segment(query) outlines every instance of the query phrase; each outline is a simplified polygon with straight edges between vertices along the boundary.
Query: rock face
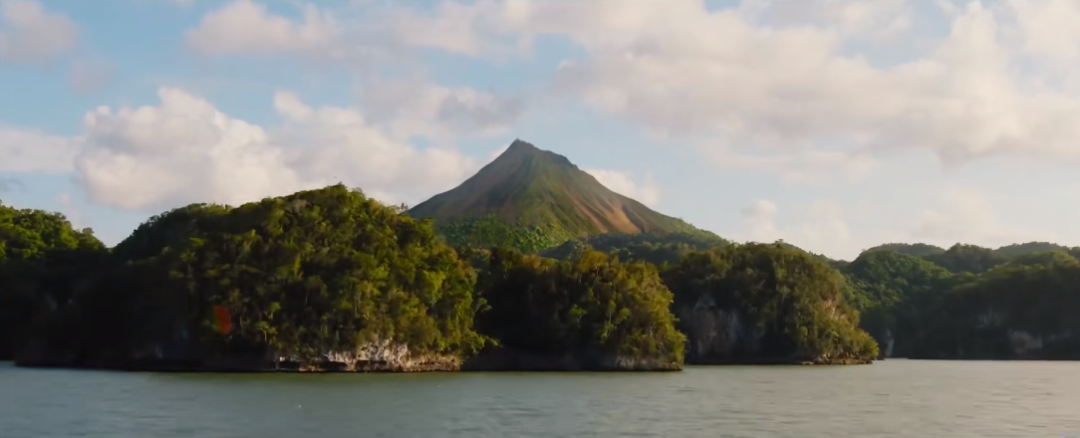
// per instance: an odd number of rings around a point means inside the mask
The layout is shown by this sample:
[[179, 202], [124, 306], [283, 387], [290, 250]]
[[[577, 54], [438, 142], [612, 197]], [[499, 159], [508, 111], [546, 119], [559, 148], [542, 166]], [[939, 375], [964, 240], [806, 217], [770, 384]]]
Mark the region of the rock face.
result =
[[207, 355], [202, 357], [192, 354], [165, 354], [160, 347], [121, 356], [106, 357], [102, 356], [88, 357], [73, 351], [46, 350], [39, 345], [32, 345], [20, 353], [16, 360], [16, 365], [28, 367], [61, 367], [172, 371], [270, 372], [401, 372], [456, 371], [461, 368], [461, 359], [450, 355], [428, 354], [412, 354], [406, 345], [383, 342], [372, 342], [354, 351], [326, 351], [316, 360], [305, 360], [298, 357], [284, 356], [268, 351], [254, 354], [218, 355]]
[[760, 332], [746, 327], [742, 324], [738, 313], [717, 308], [712, 298], [706, 295], [701, 297], [692, 307], [679, 309], [678, 316], [686, 332], [688, 339], [686, 358], [687, 363], [712, 363], [733, 361], [743, 352], [747, 355], [754, 356], [757, 350], [757, 342], [761, 336]]
[[195, 357], [172, 354], [161, 348], [153, 348], [123, 357], [86, 357], [74, 351], [45, 350], [38, 345], [25, 349], [16, 360], [16, 365], [26, 367], [51, 367], [162, 371], [255, 372], [439, 372], [466, 371], [677, 371], [682, 369], [682, 365], [668, 360], [606, 355], [589, 352], [580, 352], [564, 355], [550, 355], [503, 349], [490, 349], [465, 360], [451, 355], [427, 354], [412, 354], [406, 345], [386, 342], [372, 342], [354, 351], [329, 351], [322, 354], [320, 360], [304, 360], [298, 357], [277, 355], [269, 351], [259, 354], [228, 356]]
[[737, 311], [728, 311], [718, 307], [710, 296], [704, 295], [691, 307], [684, 307], [677, 310], [680, 324], [688, 339], [685, 362], [688, 364], [834, 364], [839, 365], [872, 363], [872, 360], [852, 357], [830, 357], [826, 356], [810, 357], [785, 356], [779, 357], [761, 354], [761, 343], [764, 336], [763, 332], [745, 324]]

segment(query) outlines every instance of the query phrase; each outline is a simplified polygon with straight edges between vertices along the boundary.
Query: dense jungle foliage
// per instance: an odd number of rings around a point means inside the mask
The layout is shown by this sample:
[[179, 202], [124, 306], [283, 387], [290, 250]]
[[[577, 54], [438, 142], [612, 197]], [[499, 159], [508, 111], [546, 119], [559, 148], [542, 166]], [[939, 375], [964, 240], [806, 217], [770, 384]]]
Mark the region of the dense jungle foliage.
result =
[[639, 260], [662, 266], [667, 263], [674, 263], [689, 254], [698, 251], [704, 251], [731, 246], [730, 242], [711, 233], [672, 233], [650, 232], [648, 233], [634, 234], [612, 233], [586, 237], [568, 241], [559, 246], [541, 252], [540, 256], [563, 260], [574, 258], [592, 250], [603, 252], [618, 257], [622, 260]]
[[682, 364], [685, 337], [675, 329], [675, 319], [669, 310], [673, 297], [661, 280], [655, 266], [642, 262], [623, 263], [600, 252], [590, 251], [570, 260], [556, 260], [524, 255], [513, 250], [495, 248], [489, 258], [489, 267], [481, 277], [479, 291], [491, 310], [478, 316], [478, 330], [498, 340], [499, 347], [558, 356], [581, 356], [587, 362], [590, 356], [661, 359]]
[[460, 219], [441, 221], [436, 225], [436, 229], [440, 235], [444, 237], [447, 243], [454, 246], [467, 246], [480, 248], [501, 247], [514, 248], [527, 253], [535, 253], [547, 248], [555, 246], [572, 238], [572, 234], [553, 224], [549, 224], [542, 226], [533, 226], [522, 224], [511, 224], [490, 215], [475, 219]]
[[58, 311], [88, 287], [87, 279], [100, 267], [107, 255], [106, 247], [95, 237], [91, 229], [75, 230], [62, 214], [28, 209], [16, 209], [0, 202], [0, 359], [11, 358], [16, 348], [34, 333], [60, 322], [63, 314]]
[[[1080, 251], [1052, 244], [1033, 242], [993, 250], [970, 245], [956, 245], [948, 250], [919, 258], [887, 250], [868, 251], [842, 270], [851, 280], [855, 292], [849, 302], [862, 313], [862, 327], [875, 337], [885, 353], [899, 357], [944, 358], [1080, 358], [1080, 330], [1075, 329], [1080, 321], [1080, 285], [1075, 277], [1080, 270]], [[1022, 339], [1032, 337], [1035, 347], [1030, 349]]]
[[[738, 245], [700, 233], [660, 232], [603, 235], [575, 239], [537, 256], [468, 241], [455, 249], [445, 244], [431, 224], [339, 185], [233, 207], [198, 203], [154, 216], [112, 249], [106, 248], [87, 230], [75, 230], [61, 214], [0, 205], [0, 358], [10, 358], [20, 351], [44, 351], [69, 362], [136, 357], [179, 357], [273, 353], [313, 361], [328, 352], [381, 342], [407, 343], [412, 352], [465, 357], [488, 348], [520, 349], [547, 354], [598, 354], [664, 358], [681, 363], [686, 346], [694, 346], [695, 328], [674, 315], [696, 306], [736, 313], [757, 337], [740, 340], [736, 356], [839, 357], [872, 354], [941, 358], [1079, 358], [1080, 249], [1037, 242], [992, 249], [960, 244], [939, 252], [920, 245], [891, 244], [869, 250], [850, 263], [828, 260], [783, 243]], [[231, 329], [223, 332], [215, 308], [229, 309]], [[690, 347], [686, 360], [696, 360]]]
[[[429, 222], [418, 222], [340, 185], [233, 207], [194, 205], [153, 217], [113, 250], [107, 267], [81, 279], [90, 285], [58, 312], [73, 314], [62, 334], [82, 343], [64, 347], [100, 353], [107, 344], [121, 355], [145, 349], [159, 349], [185, 339], [195, 341], [179, 348], [199, 348], [199, 354], [228, 354], [269, 349], [282, 355], [310, 360], [328, 351], [349, 350], [373, 341], [406, 343], [412, 351], [466, 354], [480, 348], [483, 338], [473, 330], [475, 271], [435, 236]], [[226, 335], [215, 329], [214, 305], [228, 307], [234, 329]], [[52, 288], [39, 288], [39, 295], [53, 296]], [[48, 337], [48, 345], [55, 346], [61, 337]]]
[[[846, 279], [826, 264], [806, 253], [778, 244], [745, 244], [718, 251], [689, 254], [664, 272], [664, 280], [675, 294], [675, 307], [680, 310], [699, 309], [722, 312], [728, 318], [739, 321], [742, 330], [750, 329], [754, 336], [743, 336], [726, 356], [714, 359], [731, 360], [790, 358], [805, 360], [870, 359], [878, 356], [878, 346], [868, 334], [858, 328], [858, 314], [849, 307], [843, 297]], [[711, 333], [716, 327], [695, 327], [688, 321], [681, 327], [691, 338], [691, 344], [697, 344], [699, 332]], [[700, 357], [707, 361], [714, 358]]]

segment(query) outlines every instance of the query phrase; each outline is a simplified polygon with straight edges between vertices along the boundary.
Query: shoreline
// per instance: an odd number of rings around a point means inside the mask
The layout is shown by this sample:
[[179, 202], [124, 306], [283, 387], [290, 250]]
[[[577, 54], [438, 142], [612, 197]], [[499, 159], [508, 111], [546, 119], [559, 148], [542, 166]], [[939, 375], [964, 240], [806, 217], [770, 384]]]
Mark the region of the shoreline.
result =
[[821, 362], [808, 361], [756, 359], [752, 360], [700, 361], [687, 362], [681, 365], [672, 364], [664, 367], [641, 368], [592, 366], [573, 366], [559, 367], [542, 365], [530, 366], [521, 365], [484, 367], [475, 365], [461, 364], [456, 366], [420, 367], [385, 366], [381, 367], [347, 367], [337, 364], [292, 366], [231, 366], [196, 364], [184, 364], [155, 362], [118, 364], [96, 363], [84, 363], [80, 364], [49, 362], [30, 363], [15, 361], [7, 361], [17, 368], [87, 370], [127, 372], [190, 373], [257, 374], [283, 373], [288, 374], [389, 374], [434, 373], [528, 372], [547, 373], [574, 372], [605, 373], [672, 373], [684, 371], [686, 366], [701, 367], [763, 366], [783, 367], [872, 365], [876, 360], [856, 360]]

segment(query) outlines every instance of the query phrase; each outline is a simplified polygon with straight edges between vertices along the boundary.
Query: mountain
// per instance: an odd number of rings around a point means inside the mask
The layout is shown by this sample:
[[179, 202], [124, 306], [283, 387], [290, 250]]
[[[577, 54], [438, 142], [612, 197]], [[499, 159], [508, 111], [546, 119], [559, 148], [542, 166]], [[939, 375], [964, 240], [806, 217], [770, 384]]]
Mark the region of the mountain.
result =
[[605, 187], [591, 175], [581, 170], [564, 156], [540, 149], [527, 142], [515, 140], [505, 152], [459, 186], [415, 206], [408, 213], [415, 218], [433, 218], [438, 232], [454, 245], [487, 246], [506, 246], [532, 252], [554, 247], [574, 238], [609, 233], [637, 234], [642, 233], [675, 233], [716, 235], [695, 228], [682, 220], [661, 214], [630, 198], [616, 193]]
[[864, 251], [863, 254], [875, 251], [883, 251], [890, 250], [898, 253], [915, 257], [923, 257], [941, 254], [946, 252], [946, 249], [932, 245], [921, 243], [908, 244], [906, 243], [890, 243], [877, 246]]
[[1014, 244], [1001, 247], [995, 250], [996, 253], [1005, 257], [1015, 257], [1040, 252], [1057, 251], [1064, 252], [1068, 252], [1074, 249], [1069, 247], [1048, 242], [1026, 242], [1028, 243]]

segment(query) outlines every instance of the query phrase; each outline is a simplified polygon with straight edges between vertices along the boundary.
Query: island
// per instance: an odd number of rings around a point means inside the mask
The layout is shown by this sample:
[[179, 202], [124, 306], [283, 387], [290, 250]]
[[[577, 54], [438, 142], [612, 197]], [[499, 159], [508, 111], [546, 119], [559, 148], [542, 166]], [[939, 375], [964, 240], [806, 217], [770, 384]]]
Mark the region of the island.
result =
[[734, 243], [611, 191], [562, 156], [516, 140], [507, 151], [459, 186], [414, 207], [386, 205], [353, 188], [335, 185], [233, 206], [206, 204], [185, 205], [150, 218], [114, 247], [105, 247], [89, 229], [75, 230], [62, 214], [0, 204], [0, 359], [14, 360], [18, 366], [195, 371], [284, 372], [544, 371], [678, 371], [688, 364], [863, 364], [892, 357], [947, 359], [1080, 359], [1080, 250], [1040, 241], [994, 249], [959, 244], [948, 249], [922, 244], [889, 244], [867, 250], [852, 262], [833, 260], [786, 243]]

